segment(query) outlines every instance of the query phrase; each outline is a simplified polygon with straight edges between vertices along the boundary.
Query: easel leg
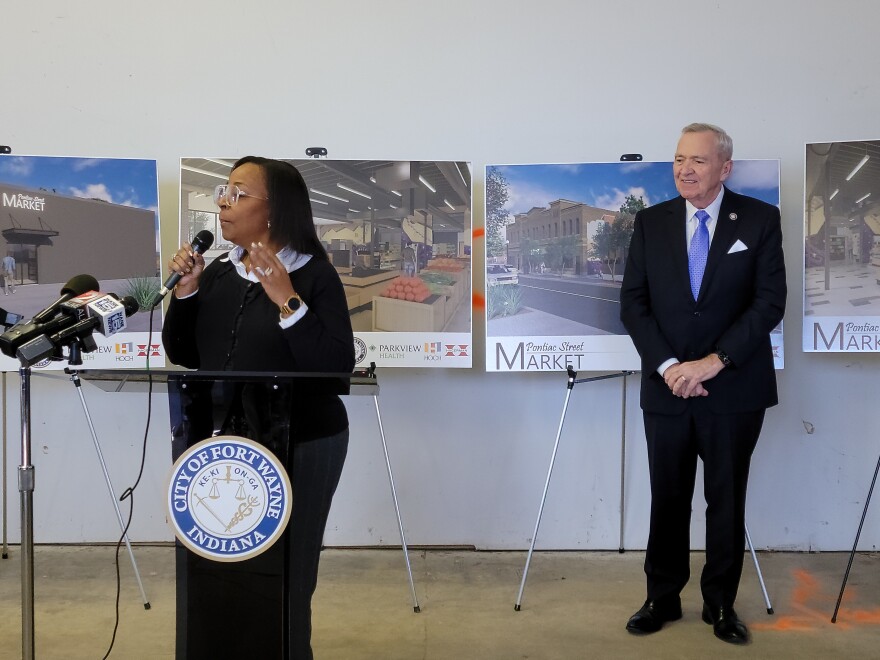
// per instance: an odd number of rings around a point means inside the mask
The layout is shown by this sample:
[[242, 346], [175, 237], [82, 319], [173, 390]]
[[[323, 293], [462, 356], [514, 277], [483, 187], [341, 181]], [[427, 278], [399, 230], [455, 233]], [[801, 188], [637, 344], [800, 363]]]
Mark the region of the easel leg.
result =
[[378, 400], [378, 395], [373, 395], [377, 417], [388, 476], [397, 519], [403, 552], [406, 565], [414, 613], [420, 613], [420, 607], [417, 599], [407, 545], [394, 482], [392, 470], [382, 423]]
[[522, 598], [530, 564], [536, 541], [539, 527], [548, 490], [560, 439], [571, 394], [575, 380], [573, 373], [569, 372], [568, 384], [563, 408], [554, 444], [550, 463], [539, 507], [535, 526], [530, 543], [525, 566], [516, 602], [514, 607], [515, 611], [520, 611]]
[[751, 554], [756, 570], [768, 614], [772, 615], [774, 611], [770, 601], [762, 573], [750, 536], [747, 524], [745, 526], [745, 533], [747, 544]]
[[92, 437], [94, 445], [104, 476], [123, 536], [134, 572], [142, 597], [144, 609], [150, 609], [151, 605], [145, 593], [140, 575], [129, 539], [124, 520], [121, 513], [115, 493], [97, 436], [82, 390], [81, 383], [78, 374], [74, 373], [71, 377], [79, 395], [81, 403]]
[[626, 416], [627, 376], [625, 373], [622, 379], [622, 404], [621, 427], [621, 467], [620, 490], [620, 519], [619, 542], [619, 553], [624, 553], [624, 531], [625, 509], [625, 482], [626, 448]]
[[848, 561], [840, 592], [837, 601], [831, 621], [832, 623], [836, 623], [838, 613], [842, 600], [850, 571], [854, 558], [860, 536], [875, 485], [880, 467], [880, 457], [878, 461], [868, 493], [854, 542]]

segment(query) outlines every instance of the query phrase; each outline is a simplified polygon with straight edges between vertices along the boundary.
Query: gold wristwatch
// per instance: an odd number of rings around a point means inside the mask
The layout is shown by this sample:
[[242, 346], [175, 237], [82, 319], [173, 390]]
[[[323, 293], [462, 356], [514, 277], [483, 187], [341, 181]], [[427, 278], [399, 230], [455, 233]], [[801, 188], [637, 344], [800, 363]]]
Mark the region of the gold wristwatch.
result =
[[302, 304], [302, 300], [298, 294], [294, 293], [284, 304], [280, 306], [280, 313], [282, 318], [288, 317], [298, 310]]

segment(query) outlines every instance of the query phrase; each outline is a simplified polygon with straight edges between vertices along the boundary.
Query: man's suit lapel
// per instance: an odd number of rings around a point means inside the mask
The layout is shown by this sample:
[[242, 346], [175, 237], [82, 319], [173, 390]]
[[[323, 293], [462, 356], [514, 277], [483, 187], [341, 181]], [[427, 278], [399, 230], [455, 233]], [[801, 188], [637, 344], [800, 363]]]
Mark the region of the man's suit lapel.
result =
[[711, 243], [703, 278], [700, 295], [702, 298], [715, 272], [725, 258], [736, 233], [737, 221], [737, 195], [725, 188], [724, 195], [716, 223], [715, 231]]

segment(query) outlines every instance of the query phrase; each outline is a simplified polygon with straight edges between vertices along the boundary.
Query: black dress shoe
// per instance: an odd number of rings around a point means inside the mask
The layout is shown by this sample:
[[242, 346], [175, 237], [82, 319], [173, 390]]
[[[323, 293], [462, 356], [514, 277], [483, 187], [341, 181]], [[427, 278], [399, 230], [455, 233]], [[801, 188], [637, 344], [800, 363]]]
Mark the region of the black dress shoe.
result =
[[715, 636], [725, 642], [741, 645], [748, 644], [751, 639], [746, 625], [740, 620], [732, 606], [712, 607], [704, 603], [702, 614], [703, 621], [713, 626]]
[[676, 597], [663, 600], [646, 600], [644, 604], [627, 622], [626, 629], [629, 633], [640, 635], [649, 634], [659, 631], [664, 623], [681, 619], [682, 615], [680, 600]]

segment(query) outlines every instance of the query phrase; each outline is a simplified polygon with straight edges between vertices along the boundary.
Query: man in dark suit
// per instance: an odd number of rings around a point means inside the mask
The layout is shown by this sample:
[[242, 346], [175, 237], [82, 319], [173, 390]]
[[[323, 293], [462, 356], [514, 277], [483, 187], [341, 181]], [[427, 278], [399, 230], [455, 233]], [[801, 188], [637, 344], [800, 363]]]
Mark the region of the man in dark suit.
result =
[[760, 432], [766, 408], [778, 402], [769, 332], [782, 320], [787, 295], [779, 208], [726, 189], [723, 184], [732, 171], [732, 140], [721, 128], [706, 124], [692, 124], [684, 128], [676, 150], [673, 173], [680, 196], [637, 213], [621, 291], [621, 318], [642, 360], [641, 402], [647, 442], [652, 501], [649, 538], [646, 556], [647, 601], [626, 623], [629, 633], [650, 634], [682, 616], [680, 593], [689, 578], [689, 531], [697, 458], [703, 459], [706, 509], [706, 563], [702, 573], [703, 620], [713, 625], [715, 636], [738, 645], [749, 642], [749, 631], [733, 609], [743, 565], [746, 491], [750, 460]]

